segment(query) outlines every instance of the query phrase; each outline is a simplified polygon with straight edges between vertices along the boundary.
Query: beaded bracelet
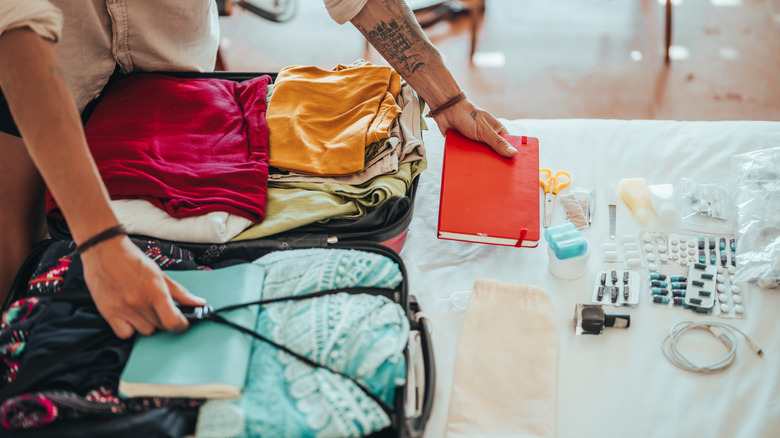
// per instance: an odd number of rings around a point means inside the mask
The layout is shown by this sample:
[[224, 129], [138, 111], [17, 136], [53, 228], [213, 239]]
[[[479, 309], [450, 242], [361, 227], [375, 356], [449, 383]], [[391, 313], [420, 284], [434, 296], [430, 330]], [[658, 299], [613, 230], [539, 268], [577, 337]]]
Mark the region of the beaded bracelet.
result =
[[81, 244], [77, 246], [76, 250], [76, 254], [83, 254], [87, 250], [92, 247], [100, 243], [116, 236], [128, 234], [123, 225], [119, 224], [109, 228], [87, 240]]
[[434, 110], [432, 110], [426, 114], [426, 118], [427, 117], [431, 118], [436, 116], [442, 112], [450, 107], [455, 105], [466, 98], [464, 90]]

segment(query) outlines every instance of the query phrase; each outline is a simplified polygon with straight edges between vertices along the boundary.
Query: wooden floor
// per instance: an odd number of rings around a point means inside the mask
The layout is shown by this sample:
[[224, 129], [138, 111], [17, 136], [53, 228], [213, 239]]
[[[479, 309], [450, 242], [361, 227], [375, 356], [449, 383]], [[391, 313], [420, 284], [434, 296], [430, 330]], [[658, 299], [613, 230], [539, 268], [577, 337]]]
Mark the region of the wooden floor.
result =
[[[671, 63], [663, 63], [664, 0], [486, 0], [485, 13], [478, 19], [477, 52], [470, 60], [470, 20], [464, 16], [455, 22], [440, 22], [425, 31], [442, 53], [450, 70], [474, 102], [501, 118], [589, 118], [699, 120], [780, 120], [780, 0], [674, 0]], [[326, 68], [363, 58], [375, 63], [385, 63], [373, 50], [366, 51], [365, 40], [351, 24], [340, 26], [330, 19], [321, 1], [299, 0], [296, 16], [286, 24], [270, 22], [237, 8], [228, 17], [221, 17], [223, 59], [228, 70], [272, 72], [289, 65], [315, 65]]]

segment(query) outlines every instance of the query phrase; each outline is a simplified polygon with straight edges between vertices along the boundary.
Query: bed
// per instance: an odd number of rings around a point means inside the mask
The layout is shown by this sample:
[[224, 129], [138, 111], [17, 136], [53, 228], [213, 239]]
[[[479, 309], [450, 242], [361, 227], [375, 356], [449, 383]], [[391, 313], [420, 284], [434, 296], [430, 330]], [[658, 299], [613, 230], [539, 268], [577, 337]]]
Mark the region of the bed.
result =
[[[684, 177], [700, 183], [733, 187], [732, 155], [780, 146], [780, 122], [706, 122], [591, 120], [503, 120], [511, 134], [534, 136], [540, 139], [540, 166], [571, 173], [573, 186], [594, 189], [592, 226], [581, 231], [591, 244], [587, 275], [575, 280], [561, 280], [548, 271], [547, 243], [542, 240], [537, 248], [514, 248], [436, 239], [436, 233], [443, 144], [443, 138], [432, 121], [424, 134], [429, 167], [421, 176], [407, 242], [401, 253], [409, 272], [411, 289], [432, 323], [437, 379], [434, 407], [424, 436], [445, 436], [451, 385], [458, 342], [465, 314], [449, 305], [452, 295], [469, 291], [478, 277], [539, 286], [549, 294], [554, 304], [558, 346], [557, 399], [557, 437], [777, 437], [780, 429], [780, 289], [760, 288], [754, 284], [744, 285], [744, 317], [731, 319], [696, 314], [686, 309], [652, 306], [649, 293], [641, 293], [638, 306], [606, 309], [631, 314], [630, 328], [605, 330], [602, 336], [575, 335], [573, 320], [575, 304], [590, 302], [596, 274], [612, 265], [600, 259], [599, 244], [609, 241], [606, 188], [622, 178], [644, 177], [649, 184], [673, 183], [678, 186]], [[760, 357], [747, 348], [744, 338], [738, 339], [736, 360], [726, 371], [710, 374], [693, 373], [676, 367], [662, 354], [661, 343], [675, 323], [686, 320], [727, 322], [745, 332], [766, 354]], [[680, 341], [680, 348], [694, 359], [708, 363], [723, 356], [727, 349], [707, 333], [696, 330]], [[624, 203], [617, 201], [617, 235], [639, 235], [644, 229], [674, 234], [681, 225], [665, 226], [655, 218], [640, 227]], [[565, 223], [564, 210], [557, 205], [552, 225]]]

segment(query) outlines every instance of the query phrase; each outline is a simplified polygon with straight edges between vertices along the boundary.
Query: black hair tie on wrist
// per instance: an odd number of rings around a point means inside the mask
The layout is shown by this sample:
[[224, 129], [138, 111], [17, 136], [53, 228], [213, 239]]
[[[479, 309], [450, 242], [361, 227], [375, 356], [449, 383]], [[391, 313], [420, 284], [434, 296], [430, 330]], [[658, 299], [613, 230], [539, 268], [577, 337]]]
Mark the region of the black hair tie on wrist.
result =
[[105, 230], [89, 239], [79, 245], [77, 245], [75, 253], [80, 255], [90, 248], [100, 243], [116, 236], [128, 234], [123, 225], [119, 224]]

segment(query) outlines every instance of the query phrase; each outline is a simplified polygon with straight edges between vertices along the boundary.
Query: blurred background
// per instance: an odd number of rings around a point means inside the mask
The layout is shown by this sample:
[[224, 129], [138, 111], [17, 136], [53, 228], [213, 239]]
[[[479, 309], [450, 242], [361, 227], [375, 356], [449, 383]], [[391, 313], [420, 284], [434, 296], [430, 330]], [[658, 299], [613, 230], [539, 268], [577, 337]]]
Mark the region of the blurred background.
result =
[[[501, 118], [591, 118], [689, 120], [780, 120], [780, 0], [673, 0], [667, 17], [667, 0], [478, 0], [448, 1], [408, 0], [429, 38], [439, 48], [449, 69], [474, 102]], [[351, 24], [337, 25], [329, 16], [321, 0], [256, 0], [249, 2], [222, 2], [220, 60], [225, 71], [275, 72], [288, 65], [314, 65], [328, 69], [363, 58], [377, 64], [386, 64]], [[671, 32], [670, 47], [666, 51], [666, 24]]]

